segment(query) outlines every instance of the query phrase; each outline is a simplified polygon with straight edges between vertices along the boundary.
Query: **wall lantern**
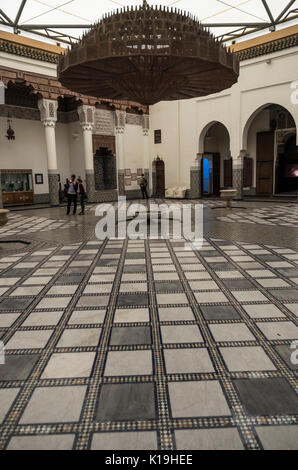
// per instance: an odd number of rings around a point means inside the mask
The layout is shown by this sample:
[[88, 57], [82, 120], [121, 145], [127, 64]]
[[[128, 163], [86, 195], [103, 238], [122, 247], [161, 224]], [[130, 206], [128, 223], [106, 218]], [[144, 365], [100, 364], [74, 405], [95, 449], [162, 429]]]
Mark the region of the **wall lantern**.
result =
[[8, 126], [6, 137], [9, 141], [14, 141], [15, 139], [15, 132], [12, 128], [12, 120], [10, 119], [9, 118], [7, 122]]

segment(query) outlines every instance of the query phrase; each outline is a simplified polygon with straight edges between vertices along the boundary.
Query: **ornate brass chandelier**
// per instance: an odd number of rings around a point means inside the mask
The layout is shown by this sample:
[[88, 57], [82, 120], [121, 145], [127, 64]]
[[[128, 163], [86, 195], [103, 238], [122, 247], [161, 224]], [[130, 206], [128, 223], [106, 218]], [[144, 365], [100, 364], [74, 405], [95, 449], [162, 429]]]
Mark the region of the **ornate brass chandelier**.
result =
[[59, 79], [62, 85], [75, 92], [95, 97], [135, 101], [145, 105], [151, 105], [163, 100], [172, 100], [185, 99], [203, 96], [218, 92], [230, 87], [237, 81], [239, 73], [239, 63], [237, 57], [228, 50], [205, 29], [199, 21], [187, 13], [164, 7], [151, 7], [144, 1], [142, 6], [127, 8], [104, 16], [80, 41], [72, 46], [60, 59], [58, 70]]

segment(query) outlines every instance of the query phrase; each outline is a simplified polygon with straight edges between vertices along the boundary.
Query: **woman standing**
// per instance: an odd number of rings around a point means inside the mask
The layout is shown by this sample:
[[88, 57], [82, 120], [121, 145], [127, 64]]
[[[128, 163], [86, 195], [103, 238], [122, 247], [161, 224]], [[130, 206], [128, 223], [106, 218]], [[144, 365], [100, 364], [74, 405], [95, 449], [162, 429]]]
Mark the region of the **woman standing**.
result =
[[78, 192], [81, 208], [81, 213], [80, 211], [79, 215], [84, 215], [85, 207], [85, 200], [87, 197], [86, 192], [84, 187], [83, 182], [81, 178], [79, 178], [77, 179], [78, 185]]

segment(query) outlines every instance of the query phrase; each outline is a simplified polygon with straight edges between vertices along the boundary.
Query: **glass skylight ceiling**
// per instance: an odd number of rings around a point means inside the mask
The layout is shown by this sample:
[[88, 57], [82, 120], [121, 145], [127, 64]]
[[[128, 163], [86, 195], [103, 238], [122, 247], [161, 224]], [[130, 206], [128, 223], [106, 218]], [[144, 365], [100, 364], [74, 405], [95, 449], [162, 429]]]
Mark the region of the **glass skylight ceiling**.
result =
[[[120, 8], [142, 4], [142, 0], [102, 0], [98, 1], [90, 0], [16, 0], [10, 1], [0, 0], [0, 29], [12, 32], [19, 31], [20, 34], [41, 39], [40, 34], [52, 42], [64, 44], [74, 41], [82, 35], [84, 28], [101, 18], [103, 14]], [[183, 11], [187, 11], [201, 20], [203, 24], [207, 24], [215, 35], [229, 43], [233, 40], [237, 41], [261, 34], [293, 24], [298, 24], [298, 0], [291, 1], [287, 0], [171, 0], [147, 0], [150, 5], [159, 5], [176, 8]]]

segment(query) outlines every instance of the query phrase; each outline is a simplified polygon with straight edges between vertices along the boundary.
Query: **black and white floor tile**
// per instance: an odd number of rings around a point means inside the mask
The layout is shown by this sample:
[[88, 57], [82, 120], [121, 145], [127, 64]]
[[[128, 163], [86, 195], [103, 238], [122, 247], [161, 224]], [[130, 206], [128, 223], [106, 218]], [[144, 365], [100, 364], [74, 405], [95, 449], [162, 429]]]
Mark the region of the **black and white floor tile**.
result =
[[292, 249], [265, 244], [256, 238], [256, 244], [206, 237], [200, 250], [185, 250], [184, 242], [171, 240], [106, 240], [102, 242], [88, 236], [79, 243], [45, 243], [40, 247], [2, 255], [0, 259], [0, 339], [5, 343], [5, 365], [0, 365], [0, 449], [163, 449], [298, 449], [298, 400], [297, 365], [293, 361], [293, 344], [298, 338], [298, 252]]
[[27, 235], [43, 232], [55, 230], [68, 229], [77, 225], [76, 221], [68, 221], [64, 219], [57, 220], [45, 217], [31, 216], [22, 215], [18, 214], [14, 214], [10, 216], [9, 221], [6, 226], [0, 228], [0, 237], [6, 236]]
[[282, 204], [272, 204], [271, 207], [261, 207], [250, 210], [248, 206], [248, 210], [235, 210], [226, 215], [218, 217], [218, 220], [224, 222], [233, 222], [251, 224], [258, 224], [272, 226], [293, 227], [298, 228], [298, 203]]

